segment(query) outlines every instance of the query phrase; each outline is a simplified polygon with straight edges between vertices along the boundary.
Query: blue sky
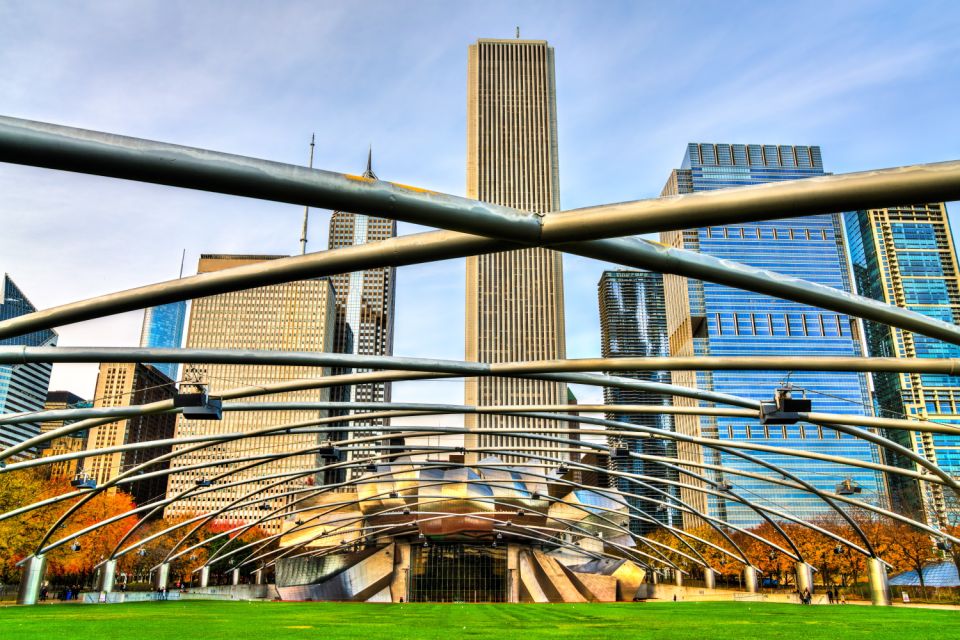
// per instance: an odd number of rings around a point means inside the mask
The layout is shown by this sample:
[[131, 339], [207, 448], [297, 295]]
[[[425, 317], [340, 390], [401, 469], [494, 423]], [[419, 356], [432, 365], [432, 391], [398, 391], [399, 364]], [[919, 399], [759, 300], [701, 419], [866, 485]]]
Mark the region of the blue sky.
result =
[[[517, 25], [523, 37], [547, 39], [556, 50], [562, 206], [568, 208], [656, 196], [690, 141], [821, 145], [827, 171], [842, 172], [960, 158], [960, 5], [954, 2], [457, 2], [25, 2], [0, 0], [0, 114], [305, 164], [311, 132], [317, 135], [315, 166], [348, 173], [362, 170], [368, 143], [374, 146], [374, 168], [381, 178], [463, 195], [465, 178], [466, 47], [480, 37], [512, 37]], [[41, 308], [177, 276], [181, 249], [187, 250], [187, 273], [193, 273], [199, 253], [296, 253], [302, 212], [298, 207], [0, 164], [0, 265]], [[463, 357], [463, 260], [400, 269], [397, 293], [397, 355]], [[600, 354], [596, 285], [605, 264], [565, 257], [568, 353], [573, 358]], [[140, 312], [60, 328], [61, 345], [137, 345]], [[400, 400], [461, 400], [462, 384], [449, 382], [398, 384], [393, 395]], [[92, 396], [95, 366], [56, 366], [52, 386]], [[325, 248], [328, 212], [313, 212], [309, 249]], [[599, 400], [594, 390], [576, 389], [582, 400]], [[419, 230], [401, 223], [401, 234]]]

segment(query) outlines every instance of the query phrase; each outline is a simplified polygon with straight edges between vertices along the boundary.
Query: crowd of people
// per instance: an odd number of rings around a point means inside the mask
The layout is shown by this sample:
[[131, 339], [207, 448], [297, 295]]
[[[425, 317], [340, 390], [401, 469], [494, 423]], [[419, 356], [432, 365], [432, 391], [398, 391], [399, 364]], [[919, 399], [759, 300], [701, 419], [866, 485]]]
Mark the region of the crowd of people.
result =
[[[826, 592], [828, 604], [846, 604], [846, 598], [839, 588], [835, 589], [831, 587]], [[797, 591], [801, 604], [808, 605], [812, 604], [813, 595], [807, 587], [801, 591]]]

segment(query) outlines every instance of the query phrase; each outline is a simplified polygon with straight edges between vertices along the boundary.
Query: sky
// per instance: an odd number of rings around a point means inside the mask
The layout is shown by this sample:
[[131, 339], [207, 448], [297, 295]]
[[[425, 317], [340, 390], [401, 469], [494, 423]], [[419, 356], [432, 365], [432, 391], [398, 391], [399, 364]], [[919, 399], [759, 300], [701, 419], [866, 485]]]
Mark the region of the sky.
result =
[[[471, 2], [123, 1], [0, 1], [0, 114], [305, 165], [311, 133], [317, 136], [314, 167], [359, 174], [372, 144], [375, 171], [380, 178], [458, 195], [465, 193], [466, 47], [477, 39], [521, 37], [547, 40], [555, 48], [562, 209], [657, 196], [689, 142], [821, 145], [826, 171], [838, 173], [960, 158], [960, 5], [955, 2]], [[303, 211], [300, 207], [0, 163], [0, 272], [7, 272], [39, 309], [176, 277], [184, 249], [188, 276], [202, 253], [297, 254]], [[464, 260], [400, 268], [397, 283], [395, 355], [463, 359]], [[596, 283], [610, 265], [573, 256], [564, 256], [568, 357], [593, 357], [601, 353]], [[137, 346], [142, 311], [57, 328], [61, 346]], [[460, 381], [395, 383], [393, 397], [399, 401], [461, 402]], [[97, 365], [55, 365], [50, 387], [92, 397]], [[308, 251], [325, 249], [329, 211], [312, 211]], [[581, 403], [602, 400], [595, 388], [575, 387]], [[425, 230], [401, 222], [400, 235]], [[948, 203], [956, 230], [959, 203]]]

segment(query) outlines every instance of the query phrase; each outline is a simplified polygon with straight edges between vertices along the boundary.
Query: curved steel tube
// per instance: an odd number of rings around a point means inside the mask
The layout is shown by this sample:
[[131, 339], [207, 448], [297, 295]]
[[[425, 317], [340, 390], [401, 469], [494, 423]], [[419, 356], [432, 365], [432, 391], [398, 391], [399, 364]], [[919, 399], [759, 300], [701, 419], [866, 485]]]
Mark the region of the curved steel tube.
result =
[[[578, 418], [573, 421], [580, 422], [592, 422], [610, 426], [615, 426], [619, 428], [627, 427], [631, 431], [644, 431], [644, 429], [635, 426], [627, 425], [623, 423], [607, 421], [601, 421], [597, 419], [582, 417], [584, 418]], [[538, 417], [542, 417], [545, 419], [555, 419], [570, 420], [571, 416], [564, 416], [546, 415], [544, 416], [536, 416]], [[338, 416], [340, 417], [332, 418], [321, 419], [318, 421], [311, 421], [311, 424], [317, 422], [328, 422], [334, 420], [342, 421], [345, 416]], [[653, 432], [651, 434], [651, 430], [647, 430], [648, 433], [656, 437], [664, 437], [666, 434], [657, 430], [652, 430]], [[286, 426], [282, 426], [280, 427], [274, 427], [264, 430], [267, 431], [277, 431], [286, 428]], [[50, 533], [62, 524], [62, 522], [58, 522], [55, 526], [51, 528]], [[63, 516], [62, 520], [69, 516], [69, 512]], [[723, 448], [725, 449], [731, 445], [731, 443], [723, 443], [728, 446]], [[829, 504], [835, 508], [837, 508], [829, 502], [829, 500], [825, 498]], [[86, 500], [93, 496], [90, 494], [88, 494]], [[212, 443], [208, 443], [200, 446], [208, 446]], [[216, 463], [211, 463], [206, 466], [212, 466]], [[48, 538], [46, 536], [43, 542], [45, 543]], [[156, 461], [152, 461], [147, 464], [152, 464]], [[103, 489], [108, 486], [109, 485], [104, 485]], [[727, 453], [734, 453], [728, 450]], [[527, 436], [533, 438], [536, 436]], [[856, 431], [853, 435], [857, 435]], [[676, 439], [675, 434], [674, 435], [674, 439]], [[182, 451], [177, 453], [184, 453]], [[699, 444], [705, 444], [704, 442]], [[824, 497], [821, 495], [822, 499]]]

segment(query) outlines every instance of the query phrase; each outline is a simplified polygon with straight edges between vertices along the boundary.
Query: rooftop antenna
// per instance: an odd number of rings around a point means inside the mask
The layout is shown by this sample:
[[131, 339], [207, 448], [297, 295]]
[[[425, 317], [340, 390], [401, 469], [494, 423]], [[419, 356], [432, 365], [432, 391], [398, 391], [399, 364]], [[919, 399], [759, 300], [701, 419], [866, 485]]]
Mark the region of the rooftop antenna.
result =
[[[306, 254], [307, 237], [309, 217], [309, 205], [305, 205], [302, 231], [300, 239], [301, 251], [301, 255]], [[312, 169], [313, 165], [315, 141], [315, 134], [311, 134], [309, 162], [309, 168]]]
[[184, 266], [185, 258], [185, 247], [182, 252], [182, 256], [181, 261], [179, 276], [178, 277], [182, 279], [183, 275]]
[[516, 39], [520, 39], [520, 27], [518, 26], [516, 26], [515, 35], [516, 35]]

